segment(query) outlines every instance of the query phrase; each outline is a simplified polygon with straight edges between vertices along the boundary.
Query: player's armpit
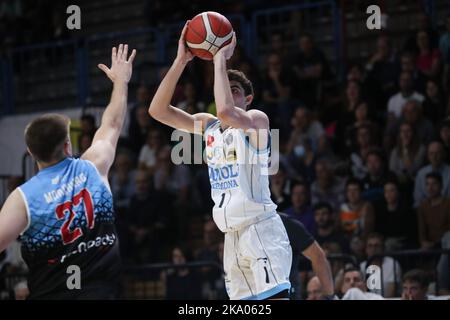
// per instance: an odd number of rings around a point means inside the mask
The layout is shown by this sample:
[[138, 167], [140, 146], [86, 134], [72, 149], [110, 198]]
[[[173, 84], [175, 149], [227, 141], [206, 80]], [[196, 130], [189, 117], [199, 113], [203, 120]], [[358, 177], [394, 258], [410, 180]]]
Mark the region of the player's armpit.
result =
[[28, 224], [28, 220], [27, 209], [25, 205], [24, 201], [18, 189], [15, 189], [10, 195], [5, 202], [0, 212], [0, 253], [12, 242], [24, 231]]
[[99, 172], [102, 177], [107, 177], [110, 167], [111, 167], [115, 157], [115, 148], [109, 140], [96, 140], [85, 152], [81, 157], [81, 159], [88, 160], [92, 162], [95, 166]]

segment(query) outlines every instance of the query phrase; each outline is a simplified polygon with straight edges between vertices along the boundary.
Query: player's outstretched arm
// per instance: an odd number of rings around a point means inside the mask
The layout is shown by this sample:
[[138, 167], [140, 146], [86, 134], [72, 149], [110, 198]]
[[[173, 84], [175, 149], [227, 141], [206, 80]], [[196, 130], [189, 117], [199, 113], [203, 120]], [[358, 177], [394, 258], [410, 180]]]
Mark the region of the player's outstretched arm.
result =
[[232, 41], [227, 45], [220, 49], [214, 56], [214, 93], [217, 111], [217, 115], [221, 122], [229, 125], [235, 128], [238, 128], [246, 130], [251, 129], [269, 129], [269, 120], [266, 114], [258, 110], [252, 110], [246, 111], [240, 108], [235, 107], [233, 98], [227, 73], [226, 61], [232, 56], [236, 45], [236, 37], [233, 33]]
[[189, 20], [184, 27], [178, 42], [177, 56], [163, 80], [153, 98], [148, 111], [152, 117], [161, 122], [176, 129], [184, 130], [193, 133], [202, 133], [200, 132], [194, 132], [194, 127], [195, 121], [199, 121], [201, 125], [201, 130], [202, 132], [208, 122], [216, 119], [213, 115], [206, 113], [199, 113], [192, 115], [182, 110], [175, 107], [170, 104], [176, 87], [176, 85], [188, 62], [192, 60], [193, 56], [186, 47], [184, 38]]
[[18, 188], [12, 192], [5, 202], [0, 212], [0, 253], [12, 242], [18, 237], [21, 232], [27, 227], [28, 221], [25, 204], [23, 199]]
[[107, 177], [110, 168], [113, 162], [117, 144], [127, 111], [128, 83], [132, 74], [132, 64], [136, 54], [136, 50], [133, 50], [129, 58], [128, 55], [128, 45], [124, 45], [120, 44], [118, 49], [112, 47], [112, 58], [111, 69], [103, 64], [97, 65], [108, 77], [113, 83], [113, 89], [110, 102], [103, 114], [100, 127], [95, 134], [93, 140], [91, 147], [82, 155], [82, 159], [89, 160], [93, 162], [103, 177]]

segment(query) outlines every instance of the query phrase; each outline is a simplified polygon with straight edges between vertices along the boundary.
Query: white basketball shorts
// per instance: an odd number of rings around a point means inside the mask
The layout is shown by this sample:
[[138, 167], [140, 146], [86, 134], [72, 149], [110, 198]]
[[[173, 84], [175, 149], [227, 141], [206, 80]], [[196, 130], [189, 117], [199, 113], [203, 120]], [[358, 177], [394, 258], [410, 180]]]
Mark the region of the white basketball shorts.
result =
[[262, 300], [270, 297], [284, 290], [289, 290], [291, 286], [289, 281], [292, 259], [292, 251], [286, 230], [282, 221], [278, 214], [274, 213], [271, 217], [251, 225], [244, 227], [240, 230], [225, 233], [224, 250], [224, 260], [225, 282], [227, 292], [231, 300]]

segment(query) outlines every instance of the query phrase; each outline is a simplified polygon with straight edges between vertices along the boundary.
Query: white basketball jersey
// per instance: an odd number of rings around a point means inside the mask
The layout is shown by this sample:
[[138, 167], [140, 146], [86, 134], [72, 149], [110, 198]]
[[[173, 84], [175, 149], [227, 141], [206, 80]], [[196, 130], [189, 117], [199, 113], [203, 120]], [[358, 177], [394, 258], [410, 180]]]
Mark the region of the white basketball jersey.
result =
[[235, 230], [250, 223], [260, 215], [275, 212], [277, 207], [270, 197], [268, 170], [270, 159], [270, 143], [265, 150], [256, 150], [250, 143], [243, 130], [229, 127], [225, 131], [221, 129], [220, 120], [215, 120], [205, 129], [204, 138], [206, 142], [206, 154], [211, 186], [211, 194], [214, 202], [213, 215], [214, 220], [220, 230], [224, 232]]

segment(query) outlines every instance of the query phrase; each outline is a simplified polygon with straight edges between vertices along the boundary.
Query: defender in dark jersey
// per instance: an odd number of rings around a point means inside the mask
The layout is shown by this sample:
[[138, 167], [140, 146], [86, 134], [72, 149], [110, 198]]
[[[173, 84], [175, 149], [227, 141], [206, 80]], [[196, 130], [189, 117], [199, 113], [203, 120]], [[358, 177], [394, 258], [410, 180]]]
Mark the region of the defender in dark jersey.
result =
[[[110, 299], [115, 297], [117, 292], [117, 282], [120, 271], [120, 259], [118, 239], [114, 224], [114, 216], [111, 192], [107, 178], [109, 170], [113, 162], [118, 139], [123, 125], [127, 107], [128, 85], [132, 72], [132, 63], [136, 53], [135, 49], [128, 59], [128, 45], [120, 44], [118, 48], [112, 48], [112, 64], [110, 69], [101, 63], [98, 67], [114, 82], [111, 100], [103, 115], [100, 127], [95, 134], [91, 147], [78, 159], [73, 159], [69, 134], [69, 119], [62, 115], [54, 114], [46, 114], [32, 121], [25, 129], [25, 139], [29, 152], [37, 162], [39, 170], [38, 174], [12, 192], [0, 212], [0, 253], [12, 242], [21, 234], [23, 257], [29, 268], [29, 279], [30, 299]], [[75, 280], [78, 275], [80, 281]]]

